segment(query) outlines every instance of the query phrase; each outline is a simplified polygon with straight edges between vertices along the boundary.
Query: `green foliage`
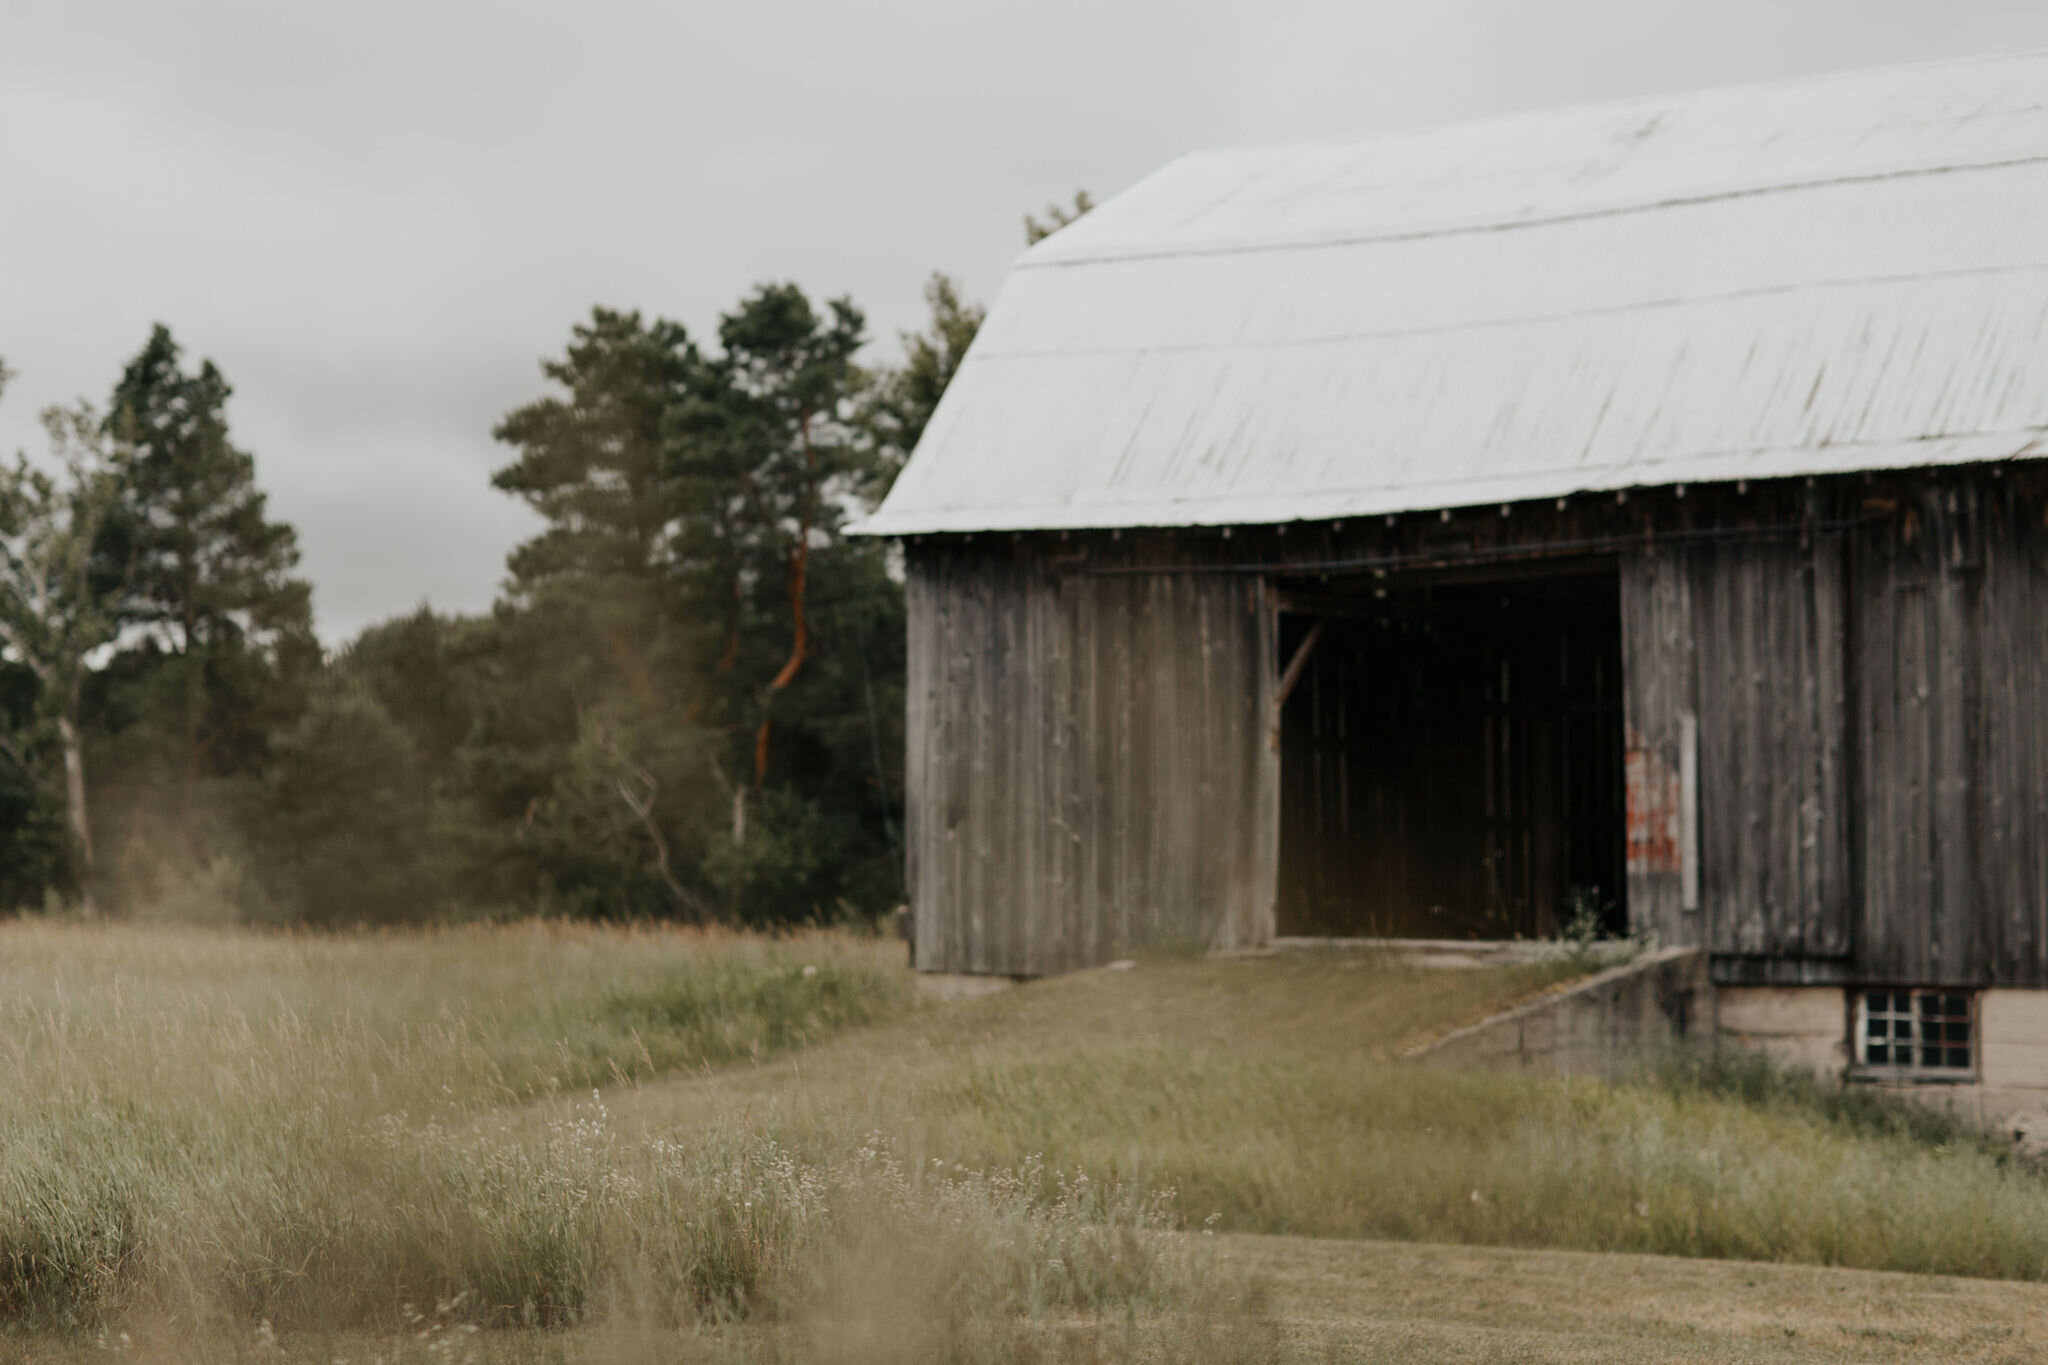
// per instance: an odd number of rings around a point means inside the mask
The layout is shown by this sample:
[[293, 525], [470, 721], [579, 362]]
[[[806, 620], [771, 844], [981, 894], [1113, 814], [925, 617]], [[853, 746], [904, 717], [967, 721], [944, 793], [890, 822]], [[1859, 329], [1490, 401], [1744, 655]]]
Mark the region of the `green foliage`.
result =
[[268, 910], [311, 923], [416, 921], [432, 913], [438, 898], [430, 867], [431, 805], [411, 740], [367, 687], [343, 673], [319, 688], [297, 722], [274, 738], [259, 819], [267, 873], [276, 881]]
[[[91, 805], [120, 852], [107, 869], [114, 899], [127, 909], [227, 900], [215, 913], [328, 924], [379, 923], [526, 909], [600, 918], [668, 917], [770, 924], [876, 913], [900, 900], [903, 591], [887, 545], [845, 536], [846, 521], [884, 494], [923, 430], [982, 319], [950, 280], [932, 278], [929, 329], [905, 337], [902, 367], [862, 368], [863, 316], [847, 299], [817, 305], [795, 284], [761, 285], [719, 321], [715, 345], [700, 349], [677, 322], [599, 307], [540, 368], [549, 390], [509, 413], [493, 432], [513, 453], [492, 483], [539, 513], [543, 528], [509, 556], [505, 595], [488, 615], [454, 619], [424, 610], [374, 626], [327, 659], [319, 655], [292, 528], [269, 517], [252, 458], [230, 436], [227, 380], [211, 361], [191, 366], [161, 325], [122, 372], [103, 423], [74, 413], [75, 436], [113, 454], [104, 515], [80, 562], [99, 613], [95, 666], [76, 673], [84, 755], [101, 782]], [[51, 683], [0, 672], [0, 709], [18, 740], [0, 774], [0, 847], [15, 849], [0, 894], [32, 904], [51, 888], [63, 840], [47, 788]], [[15, 477], [27, 497], [43, 487], [26, 464]]]
[[493, 475], [492, 486], [519, 497], [547, 521], [546, 529], [514, 551], [509, 562], [515, 599], [527, 599], [551, 586], [565, 588], [584, 600], [608, 601], [621, 592], [651, 592], [664, 575], [670, 523], [678, 509], [674, 490], [662, 476], [662, 434], [665, 415], [701, 364], [680, 324], [597, 308], [589, 323], [576, 325], [564, 357], [542, 363], [543, 374], [567, 393], [543, 397], [508, 414], [492, 435], [519, 450], [519, 458]]
[[62, 803], [46, 778], [50, 760], [27, 743], [31, 736], [48, 741], [48, 728], [39, 712], [43, 688], [28, 666], [0, 658], [0, 733], [9, 737], [8, 745], [0, 749], [0, 907], [39, 906], [52, 889], [70, 885], [70, 852], [64, 831]]
[[0, 640], [39, 677], [66, 692], [85, 667], [85, 656], [114, 639], [121, 624], [118, 597], [125, 585], [124, 565], [109, 564], [100, 539], [130, 474], [128, 452], [99, 438], [97, 416], [88, 404], [73, 409], [52, 408], [42, 415], [60, 475], [56, 477], [19, 454], [12, 466], [0, 467]]
[[83, 687], [91, 654], [114, 643], [123, 624], [120, 603], [132, 566], [105, 551], [105, 536], [133, 470], [128, 450], [105, 440], [89, 404], [70, 409], [50, 408], [42, 416], [61, 477], [55, 477], [18, 455], [14, 466], [0, 469], [0, 645], [34, 678], [37, 695], [19, 722], [0, 733], [0, 747], [22, 779], [64, 805], [69, 882], [86, 914], [96, 911], [95, 857], [88, 809], [82, 731]]
[[721, 718], [753, 730], [753, 752], [731, 755], [752, 771], [756, 787], [766, 783], [773, 733], [772, 709], [800, 678], [813, 652], [811, 609], [813, 579], [830, 575], [834, 550], [843, 558], [859, 554], [838, 538], [846, 493], [872, 461], [851, 420], [856, 381], [853, 357], [863, 341], [863, 318], [850, 302], [837, 299], [822, 316], [795, 285], [764, 285], [720, 321], [721, 354], [707, 365], [702, 382], [681, 396], [670, 422], [669, 468], [687, 492], [679, 551], [722, 606], [726, 632], [711, 678]]
[[142, 636], [106, 674], [105, 709], [122, 735], [121, 758], [135, 769], [155, 769], [154, 783], [176, 782], [184, 792], [202, 777], [224, 777], [261, 770], [268, 733], [297, 712], [305, 679], [317, 665], [308, 584], [292, 575], [299, 558], [294, 530], [267, 518], [266, 497], [256, 486], [254, 458], [230, 441], [225, 406], [232, 390], [211, 360], [188, 373], [169, 330], [160, 324], [114, 386], [106, 428], [132, 452], [130, 477], [110, 528], [108, 553], [131, 566], [120, 617]]
[[237, 862], [252, 837], [245, 816], [263, 781], [272, 735], [296, 722], [321, 659], [312, 633], [308, 584], [293, 575], [298, 553], [292, 528], [269, 519], [252, 457], [233, 443], [227, 424], [228, 382], [210, 361], [188, 369], [169, 330], [159, 324], [116, 382], [99, 434], [123, 455], [116, 496], [94, 550], [116, 605], [116, 649], [84, 678], [85, 755], [97, 778], [94, 824], [107, 828], [114, 853], [103, 868], [116, 907], [135, 910], [179, 901], [196, 889], [218, 890], [222, 869]]
[[180, 366], [181, 349], [160, 323], [114, 387], [106, 428], [132, 451], [133, 468], [119, 529], [134, 564], [125, 618], [154, 630], [182, 655], [238, 644], [265, 646], [310, 635], [310, 588], [291, 574], [298, 560], [295, 532], [287, 525], [267, 520], [265, 495], [255, 486], [254, 458], [231, 443], [224, 408], [232, 390], [211, 360], [189, 374]]
[[437, 785], [472, 828], [471, 851], [494, 866], [503, 895], [579, 914], [785, 921], [881, 908], [900, 894], [895, 835], [901, 783], [887, 760], [900, 744], [902, 595], [882, 547], [842, 536], [847, 513], [885, 484], [889, 460], [862, 400], [878, 383], [852, 363], [864, 335], [860, 313], [844, 299], [817, 309], [795, 285], [763, 285], [720, 321], [717, 349], [700, 352], [677, 323], [599, 309], [543, 371], [563, 391], [515, 410], [496, 431], [518, 454], [495, 478], [549, 521], [512, 556], [510, 593], [489, 620], [430, 629], [468, 634], [465, 662], [429, 666], [418, 649], [410, 677], [373, 684], [394, 716], [417, 707], [398, 694], [410, 689], [462, 696], [461, 718], [423, 716]]

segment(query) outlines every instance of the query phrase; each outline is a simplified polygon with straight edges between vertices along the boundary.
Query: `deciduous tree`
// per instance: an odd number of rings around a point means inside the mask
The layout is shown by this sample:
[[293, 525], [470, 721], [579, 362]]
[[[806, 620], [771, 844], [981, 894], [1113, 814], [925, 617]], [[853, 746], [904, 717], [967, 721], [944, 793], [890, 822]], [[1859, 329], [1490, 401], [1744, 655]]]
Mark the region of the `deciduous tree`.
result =
[[[126, 491], [133, 465], [126, 450], [108, 439], [101, 418], [88, 404], [69, 409], [53, 408], [44, 413], [56, 474], [30, 464], [25, 455], [0, 470], [0, 644], [34, 675], [41, 694], [35, 713], [55, 731], [73, 879], [86, 915], [97, 911], [95, 861], [81, 730], [82, 691], [91, 656], [117, 639], [129, 566], [104, 554], [106, 528]], [[52, 783], [37, 760], [38, 737], [33, 731], [0, 736], [0, 751], [40, 783]]]

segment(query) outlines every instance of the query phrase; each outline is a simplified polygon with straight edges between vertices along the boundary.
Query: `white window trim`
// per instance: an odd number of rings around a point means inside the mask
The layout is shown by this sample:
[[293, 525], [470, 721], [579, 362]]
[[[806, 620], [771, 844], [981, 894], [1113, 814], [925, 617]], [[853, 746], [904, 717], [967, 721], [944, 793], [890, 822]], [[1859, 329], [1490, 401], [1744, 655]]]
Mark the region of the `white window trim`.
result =
[[[1915, 986], [1868, 986], [1851, 989], [1850, 1034], [1851, 1065], [1849, 1073], [1852, 1078], [1873, 1081], [1944, 1084], [1969, 1084], [1979, 1081], [1982, 1056], [1979, 992], [1968, 989]], [[1919, 1017], [1918, 1001], [1921, 996], [1960, 996], [1965, 1002], [1969, 1027], [1969, 1065], [1965, 1067], [1931, 1067], [1918, 1064], [1874, 1063], [1867, 1062], [1869, 996], [1873, 994], [1908, 995], [1913, 1004], [1911, 1017], [1917, 1025]], [[1884, 1012], [1887, 1019], [1900, 1017], [1890, 1011]]]

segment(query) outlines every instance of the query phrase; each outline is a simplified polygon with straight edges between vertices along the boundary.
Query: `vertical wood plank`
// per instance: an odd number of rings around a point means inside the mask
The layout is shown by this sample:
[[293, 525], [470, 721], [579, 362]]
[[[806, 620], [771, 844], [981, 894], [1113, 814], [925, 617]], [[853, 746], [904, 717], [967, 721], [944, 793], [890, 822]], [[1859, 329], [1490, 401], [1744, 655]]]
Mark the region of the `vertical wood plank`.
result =
[[[1667, 545], [1636, 549], [1623, 557], [1620, 568], [1622, 613], [1623, 693], [1627, 795], [1627, 895], [1630, 926], [1668, 945], [1703, 943], [1701, 917], [1683, 911], [1675, 828], [1680, 715], [1695, 708], [1694, 643], [1686, 546]], [[1705, 784], [1714, 781], [1714, 768], [1708, 763], [1701, 773]], [[1711, 827], [1702, 827], [1702, 843], [1713, 836]]]
[[1850, 860], [1853, 797], [1847, 779], [1847, 748], [1853, 725], [1846, 674], [1848, 660], [1846, 548], [1838, 532], [1817, 537], [1810, 559], [1807, 703], [1812, 744], [1809, 775], [1811, 785], [1802, 802], [1803, 851], [1806, 855], [1806, 875], [1802, 888], [1801, 930], [1798, 947], [1805, 955], [1820, 958], [1843, 957], [1852, 952], [1855, 886]]

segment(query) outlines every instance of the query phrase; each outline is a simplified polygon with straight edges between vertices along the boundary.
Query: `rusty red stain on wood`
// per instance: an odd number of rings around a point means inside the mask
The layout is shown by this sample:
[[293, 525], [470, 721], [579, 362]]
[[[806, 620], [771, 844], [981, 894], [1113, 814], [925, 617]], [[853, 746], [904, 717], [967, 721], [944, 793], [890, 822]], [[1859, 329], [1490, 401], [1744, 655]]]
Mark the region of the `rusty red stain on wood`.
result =
[[1637, 729], [1629, 727], [1625, 757], [1626, 811], [1626, 869], [1631, 873], [1673, 873], [1681, 871], [1681, 788], [1679, 772]]

